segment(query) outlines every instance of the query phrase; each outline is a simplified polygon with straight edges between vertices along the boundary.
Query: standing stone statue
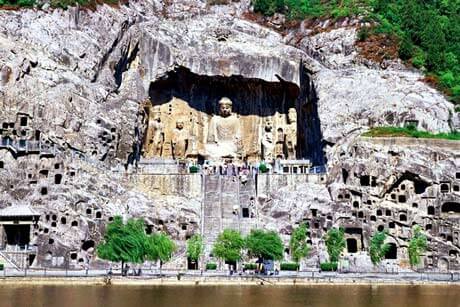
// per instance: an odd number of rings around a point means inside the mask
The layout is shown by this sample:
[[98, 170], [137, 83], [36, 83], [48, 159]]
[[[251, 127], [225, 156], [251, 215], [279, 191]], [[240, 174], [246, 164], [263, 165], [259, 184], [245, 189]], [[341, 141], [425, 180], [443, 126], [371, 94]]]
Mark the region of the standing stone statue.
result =
[[285, 135], [284, 131], [282, 127], [279, 127], [276, 132], [275, 152], [275, 158], [278, 159], [285, 159], [285, 150], [286, 144]]
[[286, 143], [287, 149], [288, 159], [296, 159], [297, 137], [297, 113], [295, 109], [296, 108], [290, 108], [288, 112], [288, 123], [286, 131]]
[[184, 124], [183, 120], [177, 120], [176, 123], [176, 127], [173, 131], [172, 144], [172, 150], [173, 158], [176, 159], [185, 159], [188, 148], [189, 142], [189, 135], [188, 131], [184, 129]]
[[241, 156], [241, 149], [242, 145], [241, 134], [241, 129], [239, 120], [236, 115], [232, 113], [232, 101], [228, 98], [225, 97], [220, 99], [219, 104], [219, 115], [212, 116], [208, 129], [207, 142], [205, 146], [207, 154], [211, 159], [234, 158]]
[[273, 136], [273, 123], [271, 119], [272, 118], [266, 118], [265, 121], [261, 144], [262, 146], [262, 157], [265, 161], [269, 162], [273, 161], [273, 153], [275, 146], [275, 144]]
[[159, 108], [154, 107], [152, 114], [151, 120], [149, 120], [148, 125], [148, 135], [147, 156], [148, 158], [155, 157], [159, 157], [162, 155], [164, 139], [164, 125], [161, 121], [161, 118]]

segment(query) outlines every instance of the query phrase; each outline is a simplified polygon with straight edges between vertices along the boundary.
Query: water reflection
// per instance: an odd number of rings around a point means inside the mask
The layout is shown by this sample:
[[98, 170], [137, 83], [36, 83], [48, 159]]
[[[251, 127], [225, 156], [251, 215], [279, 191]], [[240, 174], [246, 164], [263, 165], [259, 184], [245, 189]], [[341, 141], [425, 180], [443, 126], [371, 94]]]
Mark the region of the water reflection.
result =
[[393, 307], [460, 307], [460, 292], [458, 286], [339, 286], [329, 285], [324, 286], [195, 286], [162, 287], [158, 286], [93, 286], [1, 286], [0, 291], [0, 307], [78, 307], [97, 307], [101, 306], [122, 307], [154, 306], [191, 307], [291, 307]]

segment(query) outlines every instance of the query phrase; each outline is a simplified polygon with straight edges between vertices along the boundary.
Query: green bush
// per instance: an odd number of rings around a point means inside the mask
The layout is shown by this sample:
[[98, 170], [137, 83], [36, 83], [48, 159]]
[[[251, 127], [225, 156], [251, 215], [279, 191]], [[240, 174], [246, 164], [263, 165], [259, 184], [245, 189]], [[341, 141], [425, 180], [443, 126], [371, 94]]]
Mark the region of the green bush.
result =
[[338, 266], [338, 263], [336, 262], [325, 262], [320, 264], [320, 267], [322, 271], [336, 271]]
[[253, 263], [246, 263], [248, 264], [244, 264], [244, 269], [247, 270], [255, 270], [257, 268], [257, 264]]
[[262, 173], [267, 173], [268, 171], [268, 167], [264, 164], [260, 164], [259, 167], [259, 171]]
[[217, 268], [217, 264], [215, 263], [207, 263], [206, 266], [206, 270], [216, 270]]
[[196, 165], [193, 165], [189, 167], [189, 172], [192, 173], [198, 173], [199, 169]]
[[4, 270], [4, 264], [0, 263], [0, 271], [3, 270]]
[[280, 269], [283, 271], [297, 271], [299, 268], [299, 264], [295, 263], [281, 263], [280, 265]]

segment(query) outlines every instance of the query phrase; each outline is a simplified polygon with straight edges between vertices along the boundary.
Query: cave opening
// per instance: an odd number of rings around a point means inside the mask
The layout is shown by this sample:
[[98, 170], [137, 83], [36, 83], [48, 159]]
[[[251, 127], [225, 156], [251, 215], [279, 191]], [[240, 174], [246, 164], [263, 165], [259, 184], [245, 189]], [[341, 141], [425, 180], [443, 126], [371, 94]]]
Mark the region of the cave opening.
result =
[[447, 202], [442, 205], [441, 210], [442, 213], [459, 214], [460, 212], [460, 203], [454, 202]]
[[[306, 72], [301, 73], [301, 88], [293, 83], [285, 81], [278, 76], [279, 82], [270, 82], [259, 79], [236, 76], [216, 76], [198, 75], [183, 67], [178, 67], [161, 78], [151, 83], [149, 89], [150, 102], [146, 104], [144, 111], [145, 117], [143, 131], [138, 131], [139, 145], [131, 156], [131, 162], [141, 155], [145, 158], [186, 159], [200, 163], [206, 160], [221, 161], [229, 157], [236, 161], [256, 162], [264, 160], [270, 163], [277, 159], [309, 159], [313, 165], [324, 165], [321, 140], [322, 139], [318, 115], [316, 110], [314, 89]], [[220, 146], [218, 150], [212, 150], [215, 144]]]
[[389, 247], [389, 248], [385, 255], [385, 259], [397, 259], [397, 247], [395, 243], [388, 243]]
[[358, 251], [358, 247], [357, 240], [354, 238], [347, 238], [346, 241], [347, 249], [348, 253], [356, 253]]
[[9, 245], [24, 247], [29, 244], [30, 240], [30, 225], [3, 225], [5, 234], [6, 234], [6, 244]]

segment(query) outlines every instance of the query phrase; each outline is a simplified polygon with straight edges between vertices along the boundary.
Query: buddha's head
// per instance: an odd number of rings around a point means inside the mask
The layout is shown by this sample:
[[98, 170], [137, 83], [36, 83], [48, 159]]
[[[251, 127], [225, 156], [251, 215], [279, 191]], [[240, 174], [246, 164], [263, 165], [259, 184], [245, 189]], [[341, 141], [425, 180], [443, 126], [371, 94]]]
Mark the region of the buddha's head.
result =
[[225, 97], [224, 97], [219, 100], [219, 112], [222, 117], [227, 117], [231, 115], [232, 113], [232, 102], [229, 98]]
[[177, 120], [176, 123], [176, 127], [178, 130], [182, 130], [184, 127], [184, 121], [182, 120]]

